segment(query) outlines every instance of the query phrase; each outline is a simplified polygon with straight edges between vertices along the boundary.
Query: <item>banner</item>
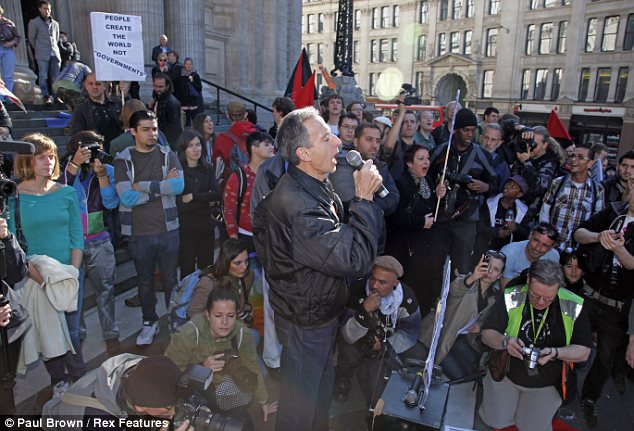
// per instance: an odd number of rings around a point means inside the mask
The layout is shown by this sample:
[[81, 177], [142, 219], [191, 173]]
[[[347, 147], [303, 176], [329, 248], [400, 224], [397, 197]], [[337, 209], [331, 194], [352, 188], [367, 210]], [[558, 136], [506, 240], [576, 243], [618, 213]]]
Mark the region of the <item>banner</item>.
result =
[[101, 81], [144, 81], [146, 76], [144, 69], [144, 58], [142, 34], [142, 21], [140, 16], [95, 12], [90, 13], [92, 31], [94, 64], [97, 79]]

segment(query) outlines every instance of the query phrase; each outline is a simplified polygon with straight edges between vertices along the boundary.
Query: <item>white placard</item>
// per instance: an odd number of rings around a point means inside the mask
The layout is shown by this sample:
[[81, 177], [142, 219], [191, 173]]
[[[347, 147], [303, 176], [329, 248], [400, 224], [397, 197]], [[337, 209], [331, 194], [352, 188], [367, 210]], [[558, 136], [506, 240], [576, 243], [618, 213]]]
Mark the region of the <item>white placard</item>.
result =
[[101, 81], [144, 81], [146, 76], [144, 69], [144, 58], [142, 32], [142, 21], [140, 16], [125, 15], [110, 13], [90, 12], [93, 42], [93, 51], [95, 70], [97, 79]]

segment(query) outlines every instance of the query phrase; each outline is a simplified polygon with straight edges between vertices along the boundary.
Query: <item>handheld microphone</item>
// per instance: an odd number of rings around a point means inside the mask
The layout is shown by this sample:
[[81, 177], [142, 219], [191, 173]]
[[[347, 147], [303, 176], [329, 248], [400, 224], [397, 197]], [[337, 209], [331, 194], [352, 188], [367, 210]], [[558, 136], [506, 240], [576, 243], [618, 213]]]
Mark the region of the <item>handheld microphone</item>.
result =
[[412, 407], [416, 406], [418, 403], [418, 393], [422, 384], [423, 380], [423, 370], [417, 372], [414, 380], [408, 391], [404, 394], [404, 401], [407, 406]]
[[[350, 150], [346, 155], [346, 160], [350, 166], [354, 167], [356, 170], [360, 170], [364, 166], [364, 162], [359, 152], [355, 150]], [[389, 192], [382, 183], [376, 193], [379, 197], [384, 198], [389, 194]]]

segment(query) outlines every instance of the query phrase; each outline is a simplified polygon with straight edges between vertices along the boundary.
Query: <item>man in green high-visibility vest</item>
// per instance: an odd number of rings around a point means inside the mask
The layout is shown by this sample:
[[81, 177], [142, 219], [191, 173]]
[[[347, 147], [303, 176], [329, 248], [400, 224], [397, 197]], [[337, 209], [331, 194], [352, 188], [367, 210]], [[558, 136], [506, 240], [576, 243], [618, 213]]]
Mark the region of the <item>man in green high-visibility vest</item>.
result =
[[492, 349], [508, 351], [510, 357], [508, 370], [502, 380], [496, 383], [489, 373], [484, 380], [483, 400], [479, 412], [482, 419], [486, 424], [495, 428], [503, 428], [514, 425], [521, 431], [550, 431], [552, 419], [564, 399], [572, 397], [573, 390], [562, 383], [572, 370], [572, 363], [587, 361], [592, 345], [589, 318], [583, 306], [583, 299], [560, 286], [564, 285], [562, 270], [558, 262], [539, 260], [532, 263], [528, 271], [527, 283], [508, 287], [493, 306], [482, 328], [482, 341]]

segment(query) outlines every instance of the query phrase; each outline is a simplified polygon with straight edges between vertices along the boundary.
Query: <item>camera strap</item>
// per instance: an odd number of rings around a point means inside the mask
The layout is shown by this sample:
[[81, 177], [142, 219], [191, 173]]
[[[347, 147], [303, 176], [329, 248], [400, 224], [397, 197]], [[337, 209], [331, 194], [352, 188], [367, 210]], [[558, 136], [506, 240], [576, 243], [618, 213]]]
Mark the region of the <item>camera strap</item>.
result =
[[90, 407], [94, 409], [99, 410], [105, 411], [111, 415], [117, 417], [121, 416], [112, 412], [105, 406], [102, 402], [95, 398], [77, 394], [66, 392], [61, 399], [63, 403], [75, 406], [82, 407]]

